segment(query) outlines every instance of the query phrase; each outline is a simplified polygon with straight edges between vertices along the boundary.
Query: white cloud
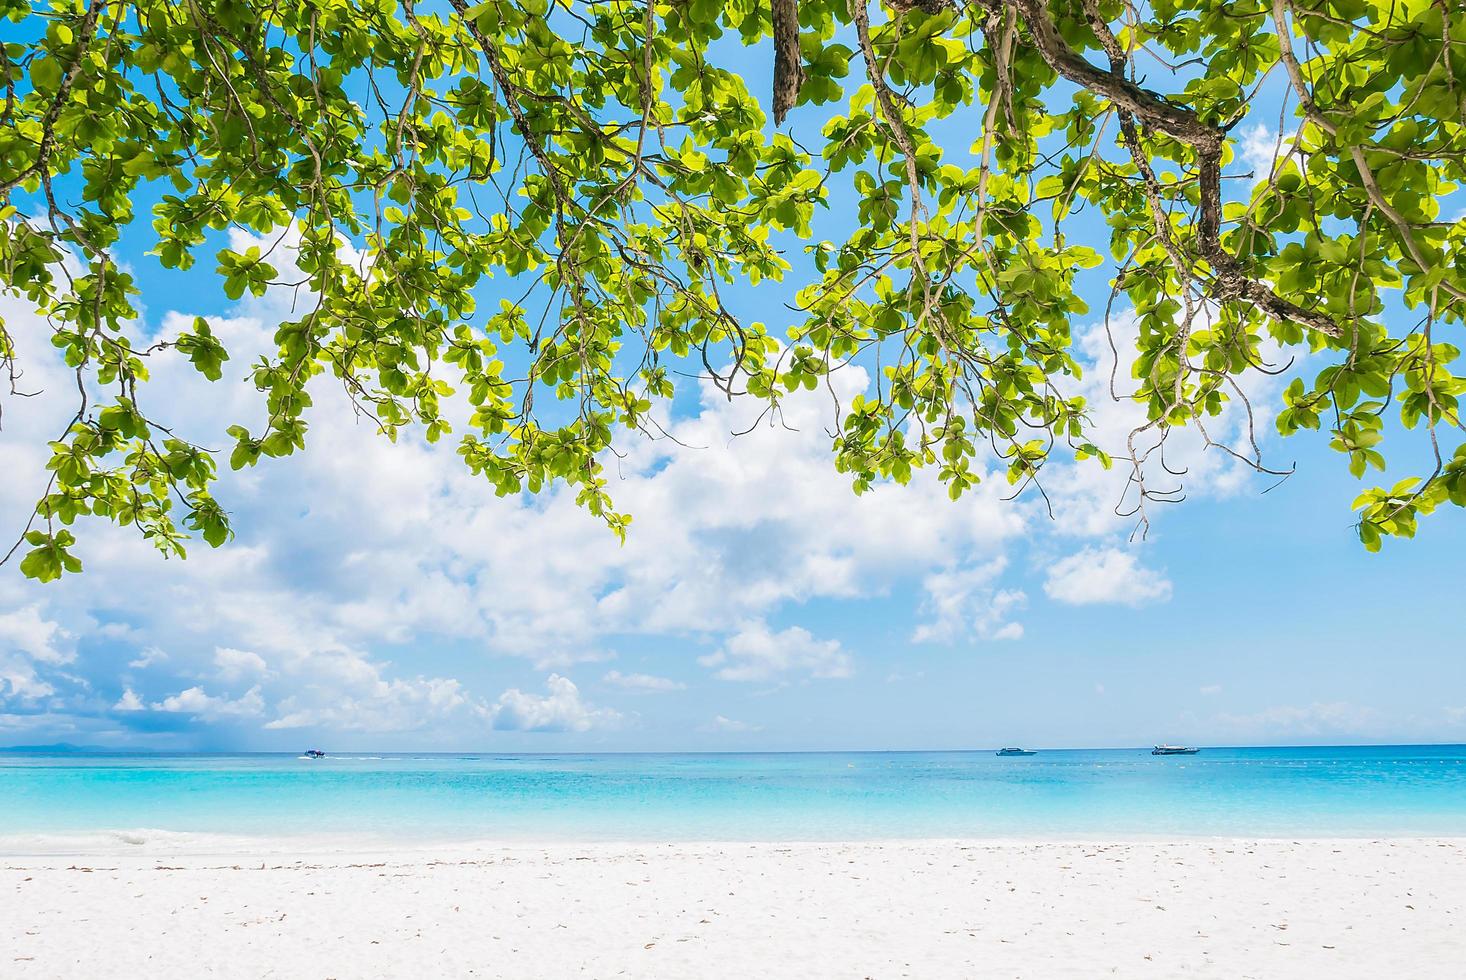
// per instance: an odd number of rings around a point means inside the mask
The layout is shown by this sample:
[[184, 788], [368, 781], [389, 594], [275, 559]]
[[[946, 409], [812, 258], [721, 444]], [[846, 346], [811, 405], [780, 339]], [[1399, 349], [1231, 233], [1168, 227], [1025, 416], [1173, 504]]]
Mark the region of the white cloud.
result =
[[[222, 476], [216, 493], [234, 518], [238, 539], [218, 551], [195, 541], [186, 562], [164, 562], [131, 530], [91, 520], [78, 529], [86, 574], [45, 587], [47, 620], [77, 634], [107, 595], [128, 595], [127, 640], [151, 645], [129, 665], [171, 673], [182, 688], [208, 677], [258, 684], [268, 727], [400, 732], [447, 723], [472, 726], [490, 706], [452, 677], [407, 676], [381, 654], [385, 644], [457, 643], [551, 667], [604, 657], [608, 636], [675, 636], [718, 644], [718, 677], [847, 676], [852, 662], [836, 640], [817, 640], [799, 628], [773, 633], [764, 624], [794, 604], [875, 600], [917, 580], [926, 585], [920, 639], [1016, 638], [1023, 627], [1011, 618], [1026, 597], [1000, 583], [1003, 551], [1034, 523], [1034, 501], [1002, 502], [1006, 482], [993, 477], [953, 504], [932, 469], [918, 473], [910, 486], [879, 485], [858, 498], [832, 464], [828, 431], [835, 404], [866, 388], [866, 372], [853, 367], [833, 377], [834, 392], [795, 393], [786, 398], [782, 422], [733, 438], [760, 410], [705, 386], [693, 414], [660, 420], [676, 440], [628, 440], [625, 458], [609, 460], [612, 494], [636, 519], [624, 548], [561, 487], [536, 499], [496, 498], [461, 463], [451, 439], [432, 447], [408, 435], [393, 445], [360, 420], [329, 376], [317, 379], [306, 453]], [[274, 324], [297, 298], [274, 290], [208, 322], [231, 353], [223, 383], [207, 384], [175, 350], [153, 357], [143, 407], [205, 445], [218, 446], [228, 423], [260, 424], [265, 406], [247, 376], [249, 364], [273, 347]], [[22, 302], [0, 299], [35, 398], [5, 404], [6, 438], [0, 446], [0, 526], [21, 526], [45, 484], [46, 446], [73, 413], [74, 381], [49, 343], [51, 329]], [[1056, 464], [1046, 469], [1063, 534], [1110, 534], [1124, 476]], [[1081, 386], [1102, 435], [1123, 437], [1141, 408], [1100, 395], [1108, 371], [1090, 370]], [[1189, 453], [1190, 489], [1243, 484], [1226, 457], [1175, 442]], [[41, 698], [65, 681], [24, 665], [0, 664], [0, 685]], [[1080, 333], [1085, 356], [1096, 365], [1109, 355], [1104, 330], [1096, 326]], [[218, 663], [216, 649], [248, 652], [267, 665]], [[163, 316], [165, 335], [192, 321], [191, 313]], [[27, 603], [42, 587], [10, 586]]]
[[169, 660], [168, 653], [156, 646], [150, 646], [143, 650], [140, 656], [129, 662], [128, 667], [135, 669], [144, 669]]
[[0, 696], [30, 702], [56, 694], [56, 687], [37, 670], [38, 665], [51, 669], [75, 661], [74, 637], [57, 622], [42, 615], [40, 604], [30, 604], [0, 615]]
[[31, 604], [11, 612], [0, 614], [0, 650], [25, 654], [30, 659], [37, 662], [54, 665], [70, 663], [75, 659], [72, 636], [55, 621], [42, 617], [40, 604]]
[[[1237, 152], [1242, 161], [1251, 171], [1258, 181], [1266, 181], [1272, 174], [1274, 170], [1294, 149], [1295, 138], [1287, 135], [1280, 140], [1278, 132], [1265, 124], [1256, 124], [1242, 130]], [[1306, 157], [1300, 151], [1294, 153], [1295, 164], [1301, 168], [1306, 165]]]
[[1270, 175], [1277, 155], [1279, 155], [1281, 143], [1277, 133], [1264, 124], [1243, 128], [1237, 152], [1241, 159], [1254, 173], [1259, 180], [1264, 180]]
[[443, 678], [382, 678], [382, 666], [347, 652], [332, 659], [309, 661], [302, 669], [313, 679], [277, 704], [277, 716], [263, 726], [268, 730], [313, 728], [384, 733], [414, 731], [449, 722], [456, 717], [469, 718], [473, 709], [482, 707], [465, 691], [459, 680]]
[[228, 681], [236, 681], [245, 677], [260, 677], [269, 673], [266, 661], [254, 652], [225, 647], [219, 647], [215, 649], [214, 663], [221, 678]]
[[[408, 712], [433, 700], [430, 689], [472, 702], [453, 678], [404, 678], [375, 652], [384, 644], [466, 641], [494, 655], [515, 655], [550, 667], [604, 657], [605, 637], [630, 634], [720, 639], [798, 602], [875, 598], [933, 567], [995, 555], [1024, 527], [1025, 506], [1001, 503], [995, 480], [953, 505], [933, 473], [923, 473], [908, 487], [881, 486], [858, 498], [832, 466], [826, 427], [832, 415], [828, 393], [802, 393], [786, 399], [783, 428], [763, 427], [738, 438], [758, 409], [705, 388], [694, 415], [662, 422], [677, 440], [630, 440], [625, 458], [612, 461], [612, 492], [637, 521], [624, 548], [561, 487], [534, 499], [494, 498], [463, 465], [449, 439], [434, 447], [408, 437], [393, 445], [356, 418], [343, 394], [325, 377], [315, 385], [308, 452], [222, 476], [216, 493], [233, 516], [238, 539], [218, 551], [194, 541], [187, 562], [162, 562], [132, 529], [85, 521], [78, 550], [88, 571], [45, 588], [52, 620], [73, 628], [97, 609], [98, 596], [128, 594], [128, 639], [150, 645], [130, 666], [171, 672], [187, 688], [204, 676], [260, 680], [273, 725], [414, 726]], [[176, 421], [180, 434], [214, 446], [233, 421], [256, 425], [265, 413], [246, 366], [272, 346], [273, 322], [289, 302], [279, 296], [275, 307], [241, 306], [236, 316], [208, 318], [231, 355], [224, 382], [209, 384], [171, 350], [154, 358], [144, 407], [190, 406]], [[20, 524], [44, 486], [47, 445], [74, 409], [68, 376], [49, 344], [49, 327], [21, 304], [0, 300], [38, 397], [6, 406], [6, 443], [0, 446], [0, 468], [16, 476], [0, 485], [0, 525]], [[269, 674], [215, 663], [215, 647], [253, 653], [269, 666]], [[848, 658], [836, 651], [809, 664], [821, 676], [848, 673]], [[835, 380], [841, 400], [866, 387], [866, 375], [854, 368]], [[163, 333], [179, 330], [192, 316], [166, 314]], [[21, 583], [22, 596], [39, 595], [39, 587]]]
[[525, 694], [516, 688], [505, 691], [487, 713], [495, 730], [542, 732], [584, 732], [596, 729], [615, 727], [621, 722], [621, 715], [613, 710], [594, 708], [583, 701], [575, 684], [561, 675], [551, 674], [546, 681], [547, 695]]
[[1141, 565], [1134, 554], [1114, 548], [1088, 548], [1059, 560], [1049, 567], [1044, 587], [1045, 593], [1054, 600], [1070, 604], [1118, 603], [1133, 606], [1170, 599], [1172, 592], [1171, 582], [1162, 574]]
[[29, 664], [17, 659], [0, 657], [0, 695], [6, 695], [24, 701], [31, 701], [55, 694], [55, 687], [41, 679]]
[[113, 706], [112, 711], [135, 712], [146, 710], [146, 706], [134, 690], [126, 687], [122, 696]]
[[714, 653], [697, 658], [702, 666], [719, 668], [714, 676], [722, 680], [739, 681], [762, 680], [793, 672], [804, 673], [817, 678], [843, 678], [851, 676], [852, 660], [837, 640], [818, 640], [806, 629], [796, 626], [774, 633], [763, 621], [746, 622]]
[[96, 635], [110, 639], [132, 640], [138, 637], [137, 631], [128, 623], [114, 621], [101, 624], [95, 630]]
[[686, 689], [686, 684], [668, 678], [641, 673], [624, 674], [615, 670], [606, 673], [602, 678], [603, 682], [627, 690], [648, 693], [663, 693]]
[[252, 688], [238, 699], [209, 695], [202, 687], [194, 686], [153, 704], [153, 710], [159, 711], [191, 714], [210, 721], [226, 717], [257, 716], [264, 711], [264, 701], [258, 686]]
[[762, 730], [762, 726], [755, 725], [739, 720], [731, 719], [722, 715], [716, 715], [708, 725], [704, 726], [703, 730], [711, 732], [732, 733], [758, 732]]
[[1223, 689], [1221, 685], [1213, 684], [1205, 685], [1199, 688], [1199, 693], [1204, 696], [1214, 696], [1220, 694]]
[[920, 610], [928, 619], [918, 624], [911, 636], [912, 642], [953, 643], [969, 639], [1016, 640], [1023, 636], [1023, 625], [1007, 618], [1026, 604], [1026, 594], [1020, 590], [996, 589], [992, 585], [1006, 567], [1006, 558], [999, 557], [988, 562], [967, 568], [949, 569], [926, 576], [923, 581], [926, 598]]
[[[1059, 383], [1066, 396], [1085, 398], [1091, 441], [1114, 457], [1114, 464], [1108, 472], [1091, 460], [1077, 465], [1047, 466], [1043, 469], [1044, 485], [1053, 505], [1054, 519], [1048, 525], [1060, 534], [1096, 537], [1114, 534], [1118, 524], [1130, 531], [1137, 518], [1116, 516], [1136, 506], [1136, 490], [1128, 447], [1133, 433], [1150, 492], [1183, 489], [1187, 497], [1226, 497], [1258, 485], [1256, 471], [1224, 450], [1209, 446], [1197, 426], [1165, 430], [1164, 467], [1160, 465], [1161, 429], [1136, 430], [1148, 424], [1145, 404], [1130, 397], [1134, 390], [1128, 359], [1139, 343], [1139, 322], [1133, 310], [1125, 310], [1076, 332], [1076, 355], [1085, 368], [1082, 380]], [[1233, 397], [1225, 403], [1219, 415], [1204, 422], [1212, 441], [1248, 456], [1254, 436], [1265, 452], [1270, 419], [1287, 378], [1251, 369], [1237, 380], [1253, 409], [1251, 421], [1243, 401]], [[1283, 351], [1276, 343], [1266, 339], [1259, 350], [1262, 363], [1275, 370], [1294, 358], [1296, 367], [1307, 355], [1306, 350]], [[1169, 507], [1152, 498], [1145, 512], [1154, 521]]]

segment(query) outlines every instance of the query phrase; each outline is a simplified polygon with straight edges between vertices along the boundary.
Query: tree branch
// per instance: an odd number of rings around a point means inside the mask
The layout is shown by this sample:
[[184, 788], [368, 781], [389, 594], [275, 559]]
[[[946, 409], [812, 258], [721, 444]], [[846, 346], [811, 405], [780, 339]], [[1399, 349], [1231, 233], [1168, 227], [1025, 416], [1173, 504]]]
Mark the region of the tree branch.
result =
[[1070, 81], [1106, 98], [1151, 127], [1190, 145], [1196, 154], [1201, 201], [1197, 221], [1197, 251], [1212, 268], [1214, 276], [1207, 291], [1216, 299], [1247, 299], [1275, 319], [1294, 322], [1334, 338], [1343, 337], [1343, 329], [1328, 315], [1307, 309], [1278, 295], [1262, 280], [1246, 273], [1237, 261], [1220, 243], [1221, 203], [1221, 157], [1226, 138], [1225, 130], [1202, 121], [1195, 111], [1170, 102], [1162, 96], [1136, 85], [1115, 69], [1106, 70], [1093, 65], [1065, 41], [1050, 18], [1044, 0], [978, 0], [986, 9], [997, 9], [1007, 3], [1016, 4], [1028, 23], [1036, 48], [1051, 68]]

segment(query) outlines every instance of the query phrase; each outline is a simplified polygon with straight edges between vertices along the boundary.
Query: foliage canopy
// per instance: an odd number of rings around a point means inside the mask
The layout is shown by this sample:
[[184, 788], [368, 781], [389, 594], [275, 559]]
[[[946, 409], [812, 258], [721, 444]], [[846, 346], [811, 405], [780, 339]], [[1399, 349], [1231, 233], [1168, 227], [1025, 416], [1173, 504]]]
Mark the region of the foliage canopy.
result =
[[[419, 427], [431, 441], [450, 433], [444, 400], [467, 400], [458, 453], [502, 495], [565, 481], [619, 533], [629, 519], [614, 510], [601, 460], [628, 430], [655, 428], [652, 410], [691, 365], [728, 392], [777, 404], [852, 360], [877, 363], [874, 388], [842, 408], [832, 452], [857, 489], [932, 464], [957, 497], [992, 452], [1020, 487], [1036, 481], [1054, 452], [1118, 462], [1132, 474], [1131, 511], [1167, 494], [1146, 482], [1173, 427], [1201, 425], [1244, 396], [1237, 380], [1278, 343], [1312, 351], [1275, 421], [1279, 431], [1326, 430], [1356, 476], [1383, 467], [1382, 438], [1417, 429], [1420, 475], [1360, 496], [1358, 534], [1370, 549], [1444, 502], [1466, 505], [1456, 332], [1466, 311], [1466, 220], [1445, 215], [1466, 168], [1466, 16], [1459, 0], [894, 0], [877, 7], [843, 0], [485, 0], [50, 0], [0, 0], [9, 25], [0, 61], [0, 288], [35, 302], [78, 379], [78, 409], [52, 445], [51, 480], [21, 543], [23, 572], [43, 581], [80, 568], [71, 527], [84, 514], [135, 526], [165, 552], [181, 554], [191, 531], [216, 546], [231, 535], [226, 510], [209, 492], [222, 457], [175, 434], [145, 384], [154, 358], [184, 356], [209, 380], [241, 370], [202, 317], [175, 337], [139, 333], [134, 279], [114, 253], [126, 233], [171, 270], [212, 263], [231, 299], [288, 284], [312, 295], [311, 309], [278, 325], [274, 354], [247, 368], [268, 415], [229, 428], [228, 464], [237, 468], [305, 447], [313, 377], [333, 376], [388, 436]], [[1149, 419], [1120, 448], [1092, 442], [1083, 400], [1068, 395], [1082, 270], [1099, 268], [1138, 320], [1129, 389]], [[798, 274], [798, 312], [771, 326], [736, 317], [723, 292]], [[1261, 106], [1279, 110], [1278, 157], [1269, 171], [1249, 173], [1235, 164], [1238, 125]], [[303, 282], [284, 283], [275, 248], [218, 248], [229, 228], [291, 241]], [[751, 90], [771, 80], [744, 76], [751, 52], [773, 63], [772, 115], [793, 111], [794, 130], [781, 133]], [[509, 298], [480, 306], [490, 276], [507, 277]], [[16, 387], [18, 353], [0, 325], [0, 354]], [[1255, 445], [1235, 452], [1261, 468]]]

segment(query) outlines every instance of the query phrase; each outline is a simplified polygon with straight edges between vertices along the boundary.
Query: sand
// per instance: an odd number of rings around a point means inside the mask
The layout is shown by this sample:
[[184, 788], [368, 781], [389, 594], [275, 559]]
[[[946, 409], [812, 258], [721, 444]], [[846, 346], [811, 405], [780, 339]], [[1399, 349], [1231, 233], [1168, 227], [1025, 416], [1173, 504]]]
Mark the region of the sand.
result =
[[0, 854], [0, 977], [286, 977], [290, 978], [445, 977], [823, 978], [980, 977], [1459, 978], [1466, 974], [1466, 839], [1381, 841], [973, 842], [497, 846], [461, 844], [367, 853], [182, 854], [125, 845], [88, 856]]

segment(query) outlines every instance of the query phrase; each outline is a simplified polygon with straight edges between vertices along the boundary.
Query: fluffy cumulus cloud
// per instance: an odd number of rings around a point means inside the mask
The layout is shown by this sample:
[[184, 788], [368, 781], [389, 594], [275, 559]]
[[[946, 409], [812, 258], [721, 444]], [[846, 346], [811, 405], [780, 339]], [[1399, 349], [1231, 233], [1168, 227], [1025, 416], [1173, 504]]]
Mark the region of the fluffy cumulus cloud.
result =
[[[156, 702], [151, 706], [154, 711], [189, 714], [210, 721], [233, 716], [258, 716], [264, 711], [264, 702], [259, 686], [254, 687], [236, 699], [208, 694], [201, 686], [194, 686]], [[127, 701], [127, 695], [132, 692], [126, 691], [122, 700]]]
[[1277, 156], [1281, 155], [1282, 143], [1277, 133], [1263, 123], [1243, 128], [1238, 145], [1238, 154], [1242, 162], [1260, 179], [1264, 179], [1272, 172]]
[[[1135, 525], [1136, 488], [1130, 450], [1142, 465], [1148, 490], [1156, 494], [1183, 489], [1187, 497], [1229, 497], [1256, 485], [1257, 471], [1239, 457], [1250, 458], [1255, 443], [1263, 451], [1263, 464], [1267, 463], [1265, 436], [1270, 429], [1267, 421], [1280, 400], [1285, 378], [1252, 368], [1238, 379], [1247, 401], [1234, 398], [1224, 404], [1218, 416], [1205, 420], [1206, 434], [1194, 426], [1161, 431], [1149, 426], [1145, 404], [1130, 397], [1134, 389], [1128, 363], [1118, 362], [1116, 353], [1135, 349], [1140, 326], [1132, 310], [1125, 310], [1076, 332], [1077, 357], [1086, 365], [1082, 379], [1064, 384], [1065, 395], [1084, 397], [1093, 442], [1115, 458], [1108, 472], [1093, 464], [1045, 467], [1045, 488], [1054, 508], [1050, 527], [1060, 536], [1109, 537], [1120, 525], [1128, 530]], [[1260, 348], [1261, 365], [1273, 371], [1307, 356], [1307, 351], [1285, 351], [1269, 339]], [[1169, 506], [1152, 497], [1144, 510], [1150, 519], [1159, 519]]]
[[39, 604], [32, 604], [7, 613], [0, 613], [0, 642], [11, 651], [24, 655], [34, 661], [50, 664], [64, 664], [72, 661], [75, 656], [72, 635], [56, 622], [42, 616]]
[[570, 679], [553, 673], [546, 681], [546, 693], [542, 695], [526, 693], [516, 688], [505, 691], [487, 711], [495, 729], [510, 731], [545, 732], [587, 732], [592, 730], [615, 727], [621, 723], [623, 717], [615, 710], [594, 708], [583, 700], [577, 687]]
[[1061, 559], [1049, 566], [1044, 586], [1045, 593], [1051, 598], [1064, 603], [1076, 605], [1107, 603], [1135, 606], [1168, 600], [1172, 593], [1172, 584], [1163, 574], [1143, 566], [1134, 553], [1113, 548], [1087, 547], [1079, 552]]
[[55, 687], [40, 678], [32, 665], [19, 658], [8, 656], [0, 657], [0, 698], [14, 700], [20, 702], [31, 702], [55, 693]]
[[1243, 165], [1259, 180], [1266, 180], [1273, 172], [1291, 153], [1297, 166], [1301, 168], [1306, 165], [1306, 158], [1300, 150], [1296, 150], [1296, 140], [1294, 136], [1282, 135], [1265, 124], [1258, 124], [1241, 129], [1238, 147], [1238, 154]]
[[[81, 537], [85, 576], [44, 588], [10, 579], [0, 600], [16, 600], [62, 630], [94, 620], [118, 642], [133, 644], [124, 675], [107, 678], [113, 704], [130, 688], [146, 706], [177, 702], [180, 690], [238, 691], [259, 684], [264, 728], [412, 729], [454, 718], [470, 724], [480, 702], [453, 677], [408, 675], [377, 652], [385, 644], [457, 643], [555, 666], [610, 657], [610, 637], [685, 636], [721, 644], [720, 677], [845, 677], [853, 661], [835, 640], [817, 640], [798, 627], [775, 634], [759, 624], [792, 604], [882, 596], [907, 577], [998, 552], [1024, 527], [1024, 509], [1000, 503], [996, 484], [951, 505], [931, 473], [907, 488], [881, 487], [857, 499], [829, 461], [827, 394], [791, 397], [780, 426], [746, 430], [754, 407], [727, 401], [709, 388], [692, 414], [662, 422], [675, 439], [632, 442], [612, 475], [617, 504], [636, 516], [635, 530], [624, 548], [560, 489], [534, 499], [495, 499], [486, 484], [466, 471], [451, 446], [382, 439], [356, 417], [343, 395], [322, 385], [311, 421], [312, 452], [224, 476], [217, 493], [233, 514], [239, 539], [216, 551], [196, 542], [186, 563], [161, 561], [133, 532], [90, 521]], [[268, 297], [210, 322], [230, 351], [235, 384], [207, 384], [181, 359], [160, 357], [145, 395], [164, 417], [169, 405], [191, 406], [177, 422], [183, 434], [215, 446], [227, 424], [258, 418], [263, 408], [242, 367], [268, 348], [276, 310]], [[7, 409], [3, 467], [17, 476], [0, 487], [0, 521], [18, 526], [44, 484], [45, 442], [63, 428], [70, 405], [65, 375], [50, 357], [46, 326], [13, 302], [1, 301], [38, 397]], [[39, 675], [30, 655], [4, 661], [8, 688], [36, 698], [54, 693], [55, 679]], [[619, 672], [607, 683], [628, 690], [670, 690], [660, 680]], [[866, 386], [864, 373], [852, 369], [836, 380], [842, 400]], [[126, 623], [96, 600], [108, 595], [127, 595]], [[165, 314], [163, 330], [177, 330], [185, 315]], [[211, 718], [224, 717], [221, 705], [199, 701]], [[519, 717], [511, 704], [497, 719]]]
[[129, 662], [128, 666], [133, 669], [144, 669], [166, 662], [169, 658], [166, 652], [155, 646], [149, 646], [142, 651], [141, 655]]
[[215, 650], [214, 663], [221, 678], [225, 680], [234, 681], [247, 677], [261, 677], [267, 674], [268, 670], [265, 660], [254, 652], [225, 647], [220, 647]]
[[924, 577], [923, 584], [926, 597], [921, 610], [926, 617], [914, 630], [911, 639], [917, 643], [954, 643], [966, 640], [1016, 640], [1023, 636], [1022, 624], [1009, 618], [1026, 604], [1026, 595], [1022, 590], [997, 588], [993, 585], [1007, 566], [1006, 558], [999, 558], [974, 566], [940, 571]]
[[[316, 384], [307, 453], [223, 475], [216, 493], [233, 516], [238, 539], [215, 551], [196, 541], [186, 562], [164, 561], [131, 530], [88, 521], [80, 530], [85, 575], [45, 587], [22, 582], [9, 569], [0, 581], [0, 639], [0, 697], [57, 700], [57, 710], [132, 717], [158, 712], [212, 719], [249, 719], [260, 728], [411, 732], [443, 725], [575, 730], [599, 726], [615, 713], [585, 708], [572, 682], [559, 674], [547, 696], [509, 690], [495, 702], [454, 677], [387, 655], [391, 647], [471, 649], [554, 668], [613, 657], [617, 645], [670, 636], [713, 650], [703, 664], [724, 680], [838, 679], [855, 671], [855, 653], [798, 625], [775, 631], [766, 624], [815, 603], [886, 599], [920, 583], [914, 640], [939, 642], [1020, 637], [1024, 592], [1005, 581], [1009, 548], [1033, 527], [1066, 536], [1112, 534], [1124, 479], [1092, 467], [1053, 467], [1050, 488], [1060, 520], [1039, 521], [1032, 501], [1003, 502], [1006, 482], [995, 476], [953, 504], [932, 471], [920, 472], [908, 487], [880, 485], [858, 498], [832, 466], [828, 431], [837, 405], [866, 388], [868, 375], [854, 366], [834, 375], [831, 391], [790, 395], [781, 422], [750, 427], [758, 408], [705, 387], [694, 405], [660, 421], [673, 439], [628, 441], [624, 457], [611, 461], [612, 494], [636, 522], [624, 547], [561, 488], [537, 497], [499, 499], [463, 466], [452, 445], [380, 438], [327, 376]], [[206, 446], [219, 447], [229, 423], [258, 424], [266, 409], [246, 375], [296, 298], [274, 290], [209, 321], [230, 353], [225, 382], [209, 384], [171, 350], [155, 357], [143, 407]], [[49, 328], [20, 303], [0, 298], [33, 398], [7, 401], [0, 455], [0, 527], [20, 528], [45, 485], [46, 447], [74, 412], [74, 381], [49, 345]], [[1101, 369], [1081, 383], [1106, 445], [1122, 444], [1139, 407], [1107, 398]], [[89, 677], [98, 690], [89, 694], [61, 671], [79, 636], [126, 648]], [[1222, 455], [1179, 444], [1195, 480], [1223, 492], [1237, 469]], [[626, 692], [676, 690], [664, 677], [613, 671], [604, 682]], [[1103, 328], [1084, 332], [1083, 349], [1096, 364], [1110, 352]], [[157, 317], [167, 334], [193, 319], [185, 310]], [[1152, 599], [1165, 580], [1146, 572], [1139, 594]]]
[[0, 612], [0, 702], [9, 699], [24, 702], [32, 702], [56, 693], [55, 686], [41, 676], [38, 668], [43, 666], [56, 667], [75, 660], [74, 637], [57, 622], [42, 615], [40, 605], [33, 603], [8, 612]]
[[758, 681], [791, 676], [822, 678], [846, 678], [852, 674], [852, 659], [842, 648], [838, 640], [818, 640], [805, 628], [794, 626], [775, 632], [765, 622], [744, 623], [717, 651], [699, 658], [699, 664], [715, 669], [714, 677], [730, 681]]
[[138, 712], [146, 710], [146, 705], [135, 691], [129, 687], [124, 689], [123, 694], [112, 707], [112, 711], [125, 712]]
[[386, 677], [388, 665], [371, 661], [365, 654], [344, 650], [332, 656], [312, 658], [292, 672], [301, 677], [300, 687], [277, 702], [276, 716], [263, 726], [268, 730], [311, 729], [391, 733], [409, 732], [470, 718], [481, 707], [457, 679], [430, 677]]

